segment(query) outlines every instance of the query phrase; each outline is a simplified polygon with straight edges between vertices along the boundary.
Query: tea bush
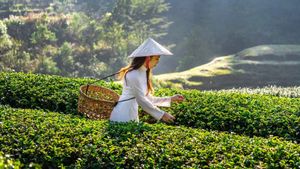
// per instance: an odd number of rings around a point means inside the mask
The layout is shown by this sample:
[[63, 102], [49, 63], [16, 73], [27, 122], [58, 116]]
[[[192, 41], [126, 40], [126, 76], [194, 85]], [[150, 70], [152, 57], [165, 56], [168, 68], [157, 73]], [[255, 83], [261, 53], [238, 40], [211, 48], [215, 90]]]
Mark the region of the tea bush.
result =
[[[77, 104], [79, 92], [79, 87], [81, 86], [95, 81], [94, 79], [74, 78], [65, 78], [60, 76], [37, 74], [14, 73], [10, 73], [0, 72], [0, 104], [5, 104], [10, 105], [14, 107], [21, 108], [25, 108], [42, 109], [59, 112], [66, 112], [74, 114], [77, 114]], [[112, 83], [108, 83], [101, 81], [99, 85], [107, 87], [120, 92], [121, 88], [119, 85]]]
[[19, 161], [15, 160], [14, 159], [9, 156], [11, 155], [5, 154], [4, 153], [0, 151], [0, 169], [10, 169], [14, 168], [17, 169], [21, 168], [22, 165], [21, 164]]
[[[166, 89], [160, 89], [157, 95], [172, 95], [176, 93], [180, 93], [184, 95], [186, 99], [183, 103], [175, 104], [170, 108], [164, 109], [177, 117], [174, 125], [183, 125], [196, 128], [233, 132], [250, 136], [261, 136], [266, 137], [270, 135], [274, 135], [283, 137], [289, 140], [300, 141], [300, 99], [283, 98], [272, 96], [253, 94], [248, 94], [220, 92], [203, 92], [192, 90], [185, 91], [183, 90], [177, 91]], [[145, 118], [143, 119], [147, 120], [150, 118]]]
[[222, 90], [217, 90], [219, 91], [214, 90], [214, 92], [227, 92], [240, 93], [257, 94], [272, 95], [282, 97], [299, 98], [300, 96], [300, 86], [289, 87], [271, 86], [265, 86], [267, 87], [257, 88], [237, 88]]
[[[186, 99], [183, 103], [175, 104], [170, 108], [163, 109], [173, 114], [176, 118], [174, 125], [183, 125], [196, 128], [233, 132], [250, 136], [261, 136], [266, 137], [270, 135], [280, 136], [288, 140], [300, 141], [300, 98], [290, 98], [271, 96], [267, 95], [224, 92], [203, 92], [195, 90], [182, 90], [160, 89], [155, 94], [159, 96], [170, 96], [177, 93], [183, 94]], [[77, 102], [79, 91], [79, 87], [83, 84], [91, 83], [92, 79], [65, 78], [57, 76], [16, 73], [0, 73], [0, 104], [6, 104], [15, 107], [41, 109], [52, 111], [77, 114]], [[114, 83], [106, 83], [102, 81], [98, 84], [115, 90], [117, 93], [121, 93], [121, 86]], [[140, 118], [148, 123], [151, 119], [148, 115]]]
[[0, 151], [6, 152], [13, 155], [24, 164], [35, 163], [39, 164], [44, 168], [60, 168], [64, 167], [69, 168], [232, 168], [236, 167], [241, 168], [300, 168], [300, 146], [291, 142], [280, 139], [276, 137], [271, 137], [267, 139], [256, 137], [251, 138], [239, 135], [204, 131], [206, 130], [188, 128], [183, 126], [170, 126], [160, 123], [151, 125], [144, 123], [110, 123], [107, 121], [96, 121], [69, 114], [64, 114], [27, 109], [25, 110], [0, 106], [0, 118], [1, 124]]

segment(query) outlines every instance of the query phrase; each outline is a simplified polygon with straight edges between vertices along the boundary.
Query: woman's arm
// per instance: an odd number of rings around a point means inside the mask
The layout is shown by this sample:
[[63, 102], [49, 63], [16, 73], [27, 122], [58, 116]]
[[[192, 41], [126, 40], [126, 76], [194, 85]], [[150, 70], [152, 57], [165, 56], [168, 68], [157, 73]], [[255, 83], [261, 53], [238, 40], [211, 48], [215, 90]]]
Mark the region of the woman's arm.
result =
[[185, 98], [181, 95], [177, 94], [173, 96], [167, 97], [155, 97], [149, 94], [149, 95], [146, 96], [154, 105], [164, 107], [169, 107], [171, 106], [171, 102], [182, 102], [184, 99]]
[[169, 107], [171, 106], [171, 102], [172, 98], [171, 100], [172, 97], [155, 97], [150, 94], [149, 93], [146, 97], [150, 100], [148, 101], [151, 101], [153, 105], [158, 106], [165, 107]]

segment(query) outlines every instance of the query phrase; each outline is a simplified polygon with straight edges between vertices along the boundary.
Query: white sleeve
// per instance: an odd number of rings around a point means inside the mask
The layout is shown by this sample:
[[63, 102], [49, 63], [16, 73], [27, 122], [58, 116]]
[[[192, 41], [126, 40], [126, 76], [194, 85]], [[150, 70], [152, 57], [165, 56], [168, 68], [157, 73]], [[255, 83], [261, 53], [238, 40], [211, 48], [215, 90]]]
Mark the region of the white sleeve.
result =
[[166, 107], [170, 107], [171, 105], [171, 97], [157, 97], [153, 96], [150, 94], [149, 93], [146, 97], [156, 106]]
[[142, 89], [142, 85], [139, 79], [134, 78], [130, 81], [132, 89], [138, 104], [142, 107], [142, 109], [148, 113], [156, 119], [159, 120], [161, 119], [165, 112], [161, 110], [157, 107], [153, 105], [151, 101], [146, 97]]

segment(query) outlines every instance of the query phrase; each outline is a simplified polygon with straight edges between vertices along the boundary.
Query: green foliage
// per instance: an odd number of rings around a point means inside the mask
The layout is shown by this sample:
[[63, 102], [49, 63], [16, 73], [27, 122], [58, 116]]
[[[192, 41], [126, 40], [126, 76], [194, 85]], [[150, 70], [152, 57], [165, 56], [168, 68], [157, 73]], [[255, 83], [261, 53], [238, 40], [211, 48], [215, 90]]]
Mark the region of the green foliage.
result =
[[[71, 43], [65, 42], [64, 42], [62, 46], [58, 49], [58, 52], [54, 58], [55, 62], [57, 63], [57, 67], [59, 67], [60, 73], [61, 74], [65, 75], [71, 72], [74, 72], [75, 70], [74, 62], [75, 64], [75, 62], [73, 54], [72, 45]], [[74, 77], [77, 75], [73, 74]]]
[[44, 43], [51, 42], [56, 40], [55, 34], [48, 29], [47, 25], [41, 24], [37, 24], [36, 27], [36, 32], [33, 33], [31, 37], [31, 41], [33, 45], [42, 45]]
[[22, 166], [20, 162], [11, 158], [10, 155], [6, 154], [5, 154], [0, 151], [0, 168], [3, 169], [13, 169], [11, 168], [18, 169], [22, 167], [20, 166]]
[[[5, 51], [3, 59], [1, 58], [0, 63], [3, 63], [3, 70], [8, 71], [20, 71], [38, 73], [57, 74], [65, 76], [91, 76], [98, 77], [107, 71], [107, 64], [101, 61], [104, 55], [100, 53], [99, 57], [95, 57], [96, 53], [101, 49], [94, 50], [94, 45], [99, 39], [102, 34], [99, 30], [101, 30], [101, 26], [83, 15], [78, 15], [76, 14], [68, 16], [64, 15], [58, 16], [48, 16], [44, 13], [39, 15], [34, 15], [22, 18], [23, 17], [15, 17], [6, 21], [8, 28], [8, 32], [12, 35], [13, 45]], [[88, 20], [80, 21], [76, 20], [76, 16]], [[82, 30], [75, 26], [76, 24], [80, 26], [83, 25]], [[18, 60], [22, 61], [22, 64], [14, 64], [19, 62]], [[28, 56], [30, 56], [28, 61]]]
[[106, 29], [104, 31], [106, 36], [105, 41], [112, 46], [112, 55], [114, 59], [113, 61], [114, 65], [119, 68], [113, 70], [117, 70], [126, 63], [127, 57], [134, 49], [146, 39], [150, 37], [160, 38], [166, 35], [167, 28], [170, 24], [166, 17], [161, 16], [169, 9], [169, 4], [162, 0], [118, 0], [111, 13], [107, 13], [103, 22]]
[[39, 164], [43, 167], [48, 167], [55, 168], [59, 167], [76, 168], [210, 168], [231, 168], [235, 167], [244, 168], [298, 168], [300, 165], [300, 146], [274, 137], [266, 139], [256, 137], [252, 138], [230, 134], [214, 132], [210, 132], [202, 130], [183, 127], [174, 127], [161, 124], [150, 125], [143, 123], [110, 123], [106, 121], [96, 121], [90, 120], [76, 116], [43, 111], [14, 109], [1, 106], [0, 109], [1, 132], [0, 145], [0, 150], [15, 155], [22, 163], [27, 164], [31, 162]]
[[20, 41], [17, 41], [8, 39], [8, 43], [7, 47], [5, 43], [2, 43], [3, 47], [1, 52], [0, 53], [1, 57], [0, 58], [0, 70], [3, 71], [20, 71], [29, 72], [35, 70], [34, 64], [32, 60], [30, 59], [30, 55], [28, 52], [24, 51], [20, 51], [22, 44]]
[[271, 95], [283, 97], [298, 98], [300, 97], [300, 88], [299, 86], [289, 87], [270, 86], [265, 86], [267, 87], [259, 88], [236, 88], [224, 90], [219, 90], [219, 92], [226, 92], [241, 93], [258, 94]]
[[99, 31], [102, 29], [100, 25], [95, 22], [95, 20], [91, 20], [88, 16], [82, 13], [73, 13], [75, 14], [71, 15], [72, 19], [70, 20], [68, 24], [69, 26], [68, 28], [72, 36], [79, 40], [82, 44], [91, 46], [100, 38], [98, 37], [102, 35]]
[[141, 42], [150, 36], [159, 37], [163, 36], [170, 23], [166, 18], [161, 16], [165, 12], [169, 10], [169, 4], [164, 1], [166, 0], [118, 0], [112, 12], [111, 20], [110, 21], [111, 23], [115, 22], [124, 26], [124, 30], [127, 32], [137, 32]]
[[202, 92], [196, 91], [173, 90], [162, 89], [158, 91], [158, 95], [171, 95], [177, 93], [182, 93], [186, 99], [183, 103], [174, 105], [169, 109], [165, 109], [176, 117], [175, 125], [183, 125], [191, 127], [213, 130], [225, 131], [237, 133], [250, 136], [259, 136], [266, 137], [273, 135], [283, 137], [288, 140], [300, 141], [300, 99], [287, 98], [283, 98], [272, 96], [253, 94], [227, 93], [225, 92]]
[[[77, 77], [99, 77], [116, 72], [128, 62], [128, 53], [132, 51], [144, 40], [149, 36], [161, 37], [165, 32], [168, 26], [166, 18], [162, 17], [162, 13], [168, 10], [167, 4], [164, 0], [138, 1], [132, 1], [132, 5], [128, 5], [122, 0], [118, 0], [116, 4], [112, 2], [96, 1], [55, 0], [52, 4], [48, 1], [42, 3], [39, 1], [40, 5], [50, 7], [39, 13], [29, 13], [23, 16], [13, 16], [0, 23], [0, 48], [5, 48], [5, 58], [11, 62], [0, 61], [1, 70], [10, 71], [19, 71]], [[17, 15], [23, 15], [22, 13], [32, 6], [36, 6], [30, 0], [25, 4], [18, 5], [14, 2], [7, 5], [16, 7], [22, 12]], [[14, 65], [16, 61], [16, 55], [20, 58], [24, 56], [24, 52], [30, 56], [30, 60], [23, 61], [22, 64]], [[119, 11], [133, 11], [125, 16], [131, 22], [123, 21], [122, 13], [118, 16]], [[93, 10], [100, 13], [89, 16]], [[93, 8], [88, 9], [86, 8], [94, 4]], [[103, 6], [102, 9], [97, 9], [97, 6]], [[112, 12], [108, 11], [102, 12], [111, 8]]]
[[[76, 114], [77, 112], [77, 102], [79, 91], [79, 87], [84, 84], [88, 84], [94, 81], [91, 79], [80, 79], [64, 78], [57, 76], [42, 75], [18, 73], [3, 73], [3, 71], [0, 75], [0, 87], [1, 92], [0, 96], [1, 100], [1, 104], [8, 104], [16, 107], [29, 108], [42, 109], [54, 111], [65, 112]], [[101, 85], [108, 86], [113, 89], [117, 89], [120, 90], [120, 86], [113, 84], [108, 83], [100, 82]]]
[[[257, 136], [268, 137], [271, 135], [279, 136], [289, 140], [300, 142], [300, 99], [296, 98], [282, 98], [273, 96], [219, 92], [201, 92], [194, 90], [185, 91], [181, 90], [159, 89], [155, 94], [159, 96], [170, 96], [177, 93], [183, 94], [186, 99], [183, 103], [175, 104], [170, 108], [164, 108], [176, 117], [175, 125], [182, 125], [197, 128], [201, 128], [205, 129], [232, 132], [250, 136]], [[77, 102], [80, 86], [91, 82], [91, 79], [81, 79], [63, 78], [58, 76], [40, 75], [17, 73], [0, 73], [0, 103], [22, 108], [35, 108], [74, 114], [77, 114]], [[102, 82], [98, 84], [114, 90], [120, 94], [121, 92], [121, 86], [113, 83], [106, 83]], [[148, 116], [144, 116], [140, 119], [150, 122], [152, 118]]]
[[37, 69], [37, 70], [39, 73], [48, 74], [57, 74], [58, 70], [59, 71], [57, 67], [56, 66], [56, 62], [54, 62], [52, 58], [44, 56], [39, 56], [38, 59], [39, 63]]
[[82, 0], [77, 2], [76, 6], [77, 4], [79, 10], [76, 11], [81, 11], [85, 13], [87, 15], [93, 18], [97, 19], [102, 18], [105, 13], [109, 11], [111, 11], [117, 0], [108, 0], [110, 1], [104, 0]]
[[12, 42], [9, 35], [7, 33], [7, 28], [6, 24], [2, 21], [0, 19], [0, 45], [1, 43], [0, 48], [0, 55], [2, 55], [3, 54], [5, 50], [9, 49], [12, 45]]
[[22, 1], [0, 0], [0, 18], [5, 18], [11, 15], [22, 15], [33, 12], [47, 12], [53, 14], [69, 13], [76, 12], [82, 12], [96, 19], [99, 19], [106, 12], [112, 9], [114, 4], [116, 0], [109, 0], [111, 1], [103, 0], [26, 0], [26, 2]]

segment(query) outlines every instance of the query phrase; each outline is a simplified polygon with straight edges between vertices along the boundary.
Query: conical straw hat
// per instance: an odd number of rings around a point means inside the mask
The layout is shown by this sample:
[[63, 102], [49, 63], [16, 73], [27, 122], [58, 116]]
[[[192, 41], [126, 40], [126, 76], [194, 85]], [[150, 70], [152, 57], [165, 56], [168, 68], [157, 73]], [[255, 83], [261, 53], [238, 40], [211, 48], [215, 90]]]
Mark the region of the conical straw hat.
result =
[[141, 57], [157, 55], [173, 55], [173, 53], [172, 53], [167, 49], [151, 38], [149, 38], [141, 44], [130, 56], [129, 54], [129, 58], [137, 57]]

